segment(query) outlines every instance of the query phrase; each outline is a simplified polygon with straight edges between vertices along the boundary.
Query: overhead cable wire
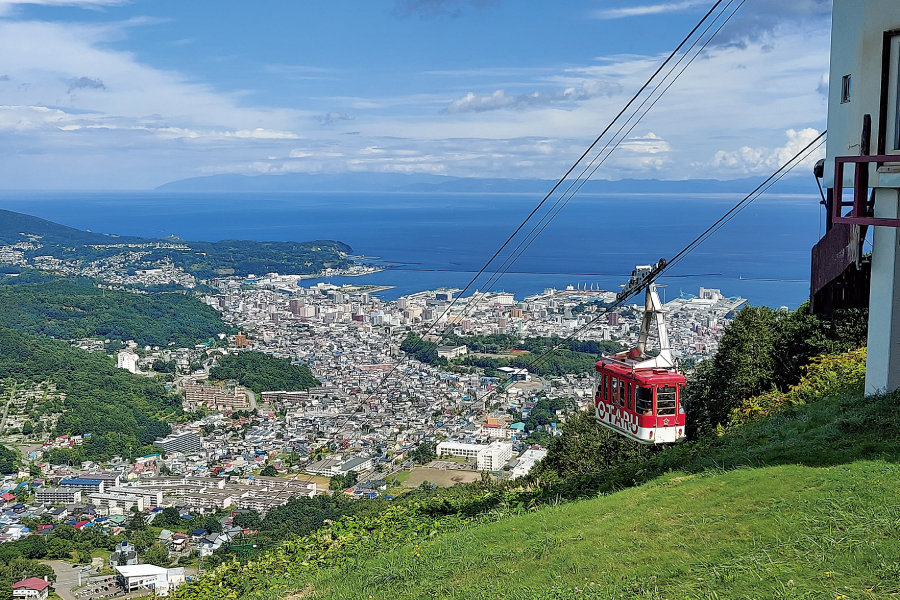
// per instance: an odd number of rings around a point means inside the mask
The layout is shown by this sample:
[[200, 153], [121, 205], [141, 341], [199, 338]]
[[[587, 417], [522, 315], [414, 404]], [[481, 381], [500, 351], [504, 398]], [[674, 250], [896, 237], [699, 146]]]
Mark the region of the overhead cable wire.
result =
[[[634, 129], [691, 64], [703, 51], [706, 47], [728, 22], [740, 8], [744, 4], [746, 0], [741, 0], [738, 5], [730, 15], [723, 21], [715, 32], [706, 41], [700, 49], [688, 62], [677, 75], [673, 78], [640, 116], [615, 143], [606, 155], [597, 163], [586, 177], [580, 177], [575, 180], [545, 215], [532, 229], [528, 236], [522, 240], [519, 245], [507, 259], [509, 262], [505, 269], [496, 276], [498, 272], [495, 273], [496, 278], [489, 283], [494, 286], [499, 280], [530, 246], [533, 242], [546, 228], [559, 213], [605, 162], [609, 157], [621, 144]], [[621, 126], [612, 139], [616, 138], [626, 127], [633, 116]], [[589, 165], [588, 168], [595, 162], [610, 145], [611, 141], [606, 145]], [[654, 97], [650, 94], [638, 109], [639, 110]], [[704, 34], [716, 23], [712, 22]], [[722, 14], [728, 10], [728, 6], [726, 6]], [[573, 192], [570, 190], [577, 184]], [[688, 56], [687, 52], [682, 59]], [[702, 36], [694, 44], [698, 43]], [[588, 170], [586, 168], [582, 175]]]

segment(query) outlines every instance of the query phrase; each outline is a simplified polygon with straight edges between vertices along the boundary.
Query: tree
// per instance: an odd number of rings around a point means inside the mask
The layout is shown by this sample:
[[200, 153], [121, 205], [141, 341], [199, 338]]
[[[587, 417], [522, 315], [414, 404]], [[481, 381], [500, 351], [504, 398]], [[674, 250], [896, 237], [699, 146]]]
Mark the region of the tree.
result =
[[125, 530], [133, 532], [142, 531], [146, 530], [148, 526], [146, 516], [141, 511], [135, 511], [131, 517], [127, 522]]
[[146, 550], [142, 556], [143, 563], [152, 564], [161, 567], [168, 567], [171, 562], [168, 549], [165, 544], [159, 542], [155, 542]]
[[358, 473], [354, 471], [351, 471], [345, 475], [336, 475], [331, 477], [329, 483], [329, 489], [334, 490], [343, 490], [354, 486], [358, 481]]
[[54, 535], [49, 539], [47, 546], [47, 558], [54, 559], [69, 558], [72, 550], [72, 542]]
[[220, 520], [211, 515], [206, 517], [201, 521], [200, 526], [205, 529], [211, 532], [216, 533], [222, 532], [222, 526]]
[[272, 465], [268, 465], [261, 471], [260, 475], [263, 476], [273, 477], [278, 475], [278, 471]]
[[176, 527], [180, 525], [182, 521], [179, 511], [173, 507], [167, 507], [160, 513], [157, 516], [154, 520], [154, 525], [158, 525], [164, 527]]
[[824, 354], [845, 352], [866, 345], [865, 311], [839, 311], [826, 320], [809, 314], [809, 305], [805, 303], [794, 312], [786, 313], [765, 307], [744, 307], [725, 331], [715, 357], [698, 365], [684, 390], [683, 402], [686, 412], [688, 435], [694, 438], [715, 431], [744, 400], [775, 388], [783, 390], [799, 381], [802, 367], [813, 357]]
[[258, 513], [254, 511], [248, 511], [250, 512], [236, 514], [233, 520], [233, 524], [244, 529], [257, 530], [262, 526], [262, 521]]
[[34, 425], [30, 420], [26, 420], [22, 428], [22, 434], [26, 436], [31, 435], [34, 431]]
[[641, 449], [639, 444], [600, 426], [589, 412], [579, 412], [570, 418], [563, 426], [562, 435], [553, 438], [549, 443], [547, 456], [536, 464], [529, 475], [534, 481], [549, 482], [581, 474], [594, 473], [621, 463], [636, 460], [641, 455]]
[[43, 535], [29, 535], [20, 540], [17, 544], [18, 549], [23, 557], [33, 559], [43, 558], [47, 555], [48, 549], [47, 542]]
[[425, 464], [432, 461], [437, 457], [436, 450], [437, 444], [432, 442], [428, 443], [422, 443], [409, 452], [409, 458], [420, 464]]

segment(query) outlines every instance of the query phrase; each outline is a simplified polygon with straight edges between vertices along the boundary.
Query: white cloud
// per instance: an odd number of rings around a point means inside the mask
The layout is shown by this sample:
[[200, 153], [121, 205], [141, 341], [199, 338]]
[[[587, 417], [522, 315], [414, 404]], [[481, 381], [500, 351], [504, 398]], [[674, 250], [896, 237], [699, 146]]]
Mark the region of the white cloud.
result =
[[[95, 25], [0, 20], [0, 174], [2, 187], [146, 187], [203, 173], [230, 172], [248, 173], [373, 171], [441, 173], [460, 176], [558, 177], [621, 108], [624, 94], [633, 93], [662, 60], [661, 56], [607, 56], [588, 64], [564, 68], [539, 65], [529, 70], [482, 70], [437, 90], [432, 78], [406, 96], [316, 98], [314, 111], [254, 105], [249, 94], [226, 93], [181, 73], [153, 68], [120, 48], [131, 24]], [[818, 27], [783, 31], [777, 38], [708, 48], [702, 60], [696, 61], [598, 173], [598, 177], [654, 176], [663, 178], [730, 177], [762, 170], [785, 142], [785, 131], [822, 127], [826, 103], [820, 92], [828, 62], [828, 31]], [[459, 95], [468, 89], [498, 90], [492, 93]], [[319, 120], [334, 122], [337, 126], [322, 127]]]
[[630, 138], [618, 146], [622, 149], [641, 154], [657, 154], [671, 151], [670, 145], [664, 140], [651, 132], [644, 136]]
[[285, 131], [276, 131], [259, 128], [252, 130], [222, 131], [202, 131], [172, 127], [155, 128], [139, 127], [138, 129], [142, 129], [156, 133], [163, 137], [173, 139], [185, 138], [192, 139], [208, 139], [212, 140], [233, 139], [262, 140], [289, 140], [300, 139], [297, 134]]
[[[717, 169], [745, 174], [766, 173], [772, 172], [786, 163], [819, 136], [820, 132], [810, 127], [799, 131], [789, 129], [786, 133], [788, 140], [784, 146], [772, 149], [761, 147], [753, 148], [746, 146], [734, 151], [726, 151], [722, 150], [716, 153], [710, 164]], [[801, 170], [811, 168], [821, 158], [825, 156], [824, 145], [796, 167]]]
[[709, 4], [708, 0], [685, 0], [678, 2], [668, 2], [656, 4], [623, 8], [603, 9], [596, 10], [591, 12], [592, 18], [607, 20], [639, 16], [653, 15], [671, 12], [676, 12], [686, 10], [697, 6]]
[[303, 115], [299, 111], [242, 106], [238, 97], [216, 91], [208, 85], [197, 83], [178, 73], [156, 69], [138, 62], [130, 53], [112, 50], [103, 45], [110, 40], [121, 37], [123, 25], [88, 25], [0, 20], [0, 60], [5, 74], [21, 84], [4, 92], [4, 104], [56, 106], [90, 111], [99, 115], [138, 122], [149, 119], [165, 120], [172, 126], [208, 127], [251, 131], [257, 129], [292, 130]]
[[567, 102], [571, 103], [586, 100], [600, 96], [612, 96], [621, 92], [621, 85], [604, 81], [584, 81], [579, 84], [557, 92], [535, 92], [531, 94], [509, 95], [503, 90], [498, 90], [490, 94], [478, 95], [470, 92], [461, 98], [451, 102], [444, 108], [443, 113], [483, 112], [504, 109], [519, 109]]

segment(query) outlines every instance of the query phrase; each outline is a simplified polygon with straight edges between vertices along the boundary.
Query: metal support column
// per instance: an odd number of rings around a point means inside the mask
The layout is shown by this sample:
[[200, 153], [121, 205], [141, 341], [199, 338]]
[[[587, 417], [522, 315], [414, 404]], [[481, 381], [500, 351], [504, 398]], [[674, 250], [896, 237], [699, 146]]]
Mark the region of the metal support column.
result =
[[[866, 378], [866, 393], [890, 392], [900, 388], [900, 228], [886, 226], [874, 226], [873, 234], [872, 268], [869, 313], [867, 367]], [[876, 189], [875, 218], [895, 219], [900, 218], [900, 200], [897, 189], [880, 188]]]

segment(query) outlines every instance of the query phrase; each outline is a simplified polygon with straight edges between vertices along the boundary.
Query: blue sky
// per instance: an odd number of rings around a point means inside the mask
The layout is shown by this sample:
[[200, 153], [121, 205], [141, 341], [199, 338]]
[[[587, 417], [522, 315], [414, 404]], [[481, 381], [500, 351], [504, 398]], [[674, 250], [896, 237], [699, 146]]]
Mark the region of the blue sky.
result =
[[[365, 171], [488, 177], [558, 177], [710, 6], [714, 0], [361, 0], [333, 2], [302, 0], [233, 1], [113, 0], [0, 0], [0, 188], [143, 189], [181, 178], [220, 173], [266, 174]], [[829, 0], [747, 0], [736, 17], [596, 176], [608, 178], [731, 178], [766, 172], [824, 126], [830, 8]]]

